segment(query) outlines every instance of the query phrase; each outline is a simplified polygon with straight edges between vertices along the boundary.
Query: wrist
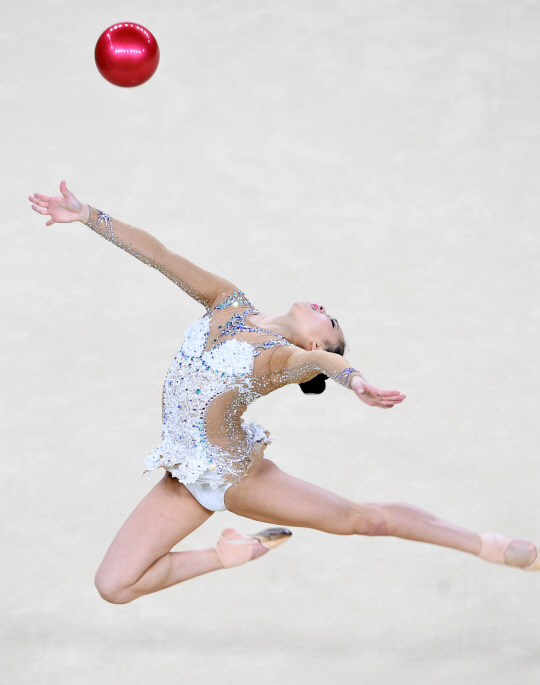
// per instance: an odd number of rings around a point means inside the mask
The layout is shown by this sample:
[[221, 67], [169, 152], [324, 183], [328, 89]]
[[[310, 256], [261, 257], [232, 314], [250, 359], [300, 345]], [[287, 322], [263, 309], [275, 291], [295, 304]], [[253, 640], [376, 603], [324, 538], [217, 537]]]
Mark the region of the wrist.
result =
[[87, 225], [90, 218], [90, 207], [88, 204], [84, 203], [83, 202], [81, 211], [79, 217], [79, 221], [84, 224]]
[[[364, 379], [360, 372], [352, 367], [347, 367], [347, 368], [333, 374], [329, 377], [341, 385], [349, 389], [354, 389], [352, 382], [355, 378], [359, 378]], [[362, 386], [363, 382], [358, 385]]]
[[357, 389], [355, 388], [363, 387], [364, 383], [363, 377], [358, 373], [351, 378], [350, 383], [350, 387], [353, 391]]

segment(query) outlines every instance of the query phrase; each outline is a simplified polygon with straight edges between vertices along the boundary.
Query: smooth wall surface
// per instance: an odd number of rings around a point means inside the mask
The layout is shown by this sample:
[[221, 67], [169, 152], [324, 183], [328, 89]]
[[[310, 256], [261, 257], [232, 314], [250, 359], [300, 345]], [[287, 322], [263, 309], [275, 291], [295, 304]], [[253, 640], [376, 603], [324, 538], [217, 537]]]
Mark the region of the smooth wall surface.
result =
[[[133, 685], [151, 682], [251, 685], [436, 683], [440, 685], [537, 684], [540, 665], [540, 576], [491, 565], [454, 551], [392, 539], [348, 539], [296, 528], [293, 541], [252, 565], [210, 575], [123, 606], [106, 605], [93, 588], [93, 575], [114, 533], [153, 483], [140, 478], [141, 461], [159, 441], [161, 382], [189, 324], [201, 309], [171, 283], [78, 224], [46, 228], [25, 199], [30, 192], [55, 193], [62, 178], [82, 200], [154, 233], [169, 247], [240, 285], [263, 312], [280, 312], [299, 298], [324, 303], [346, 330], [350, 359], [373, 383], [402, 390], [409, 399], [390, 413], [368, 408], [338, 386], [316, 399], [290, 387], [256, 403], [248, 412], [281, 439], [266, 452], [285, 470], [359, 501], [407, 501], [476, 531], [493, 530], [540, 541], [538, 429], [540, 374], [539, 337], [540, 2], [528, 0], [375, 0], [255, 0], [142, 2], [47, 0], [9, 5], [1, 29], [2, 194], [3, 468], [2, 484], [3, 570], [3, 673], [8, 683]], [[92, 59], [95, 42], [104, 29], [118, 21], [137, 21], [154, 32], [161, 49], [160, 69], [148, 83], [135, 89], [117, 89], [99, 76]], [[224, 513], [215, 516], [179, 548], [211, 546], [228, 524], [253, 533], [261, 525]]]

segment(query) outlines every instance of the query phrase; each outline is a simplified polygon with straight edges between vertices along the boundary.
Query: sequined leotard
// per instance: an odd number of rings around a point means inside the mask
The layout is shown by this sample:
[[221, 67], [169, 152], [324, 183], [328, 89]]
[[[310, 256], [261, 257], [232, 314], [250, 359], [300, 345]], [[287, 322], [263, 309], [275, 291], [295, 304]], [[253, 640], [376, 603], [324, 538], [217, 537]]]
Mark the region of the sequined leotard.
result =
[[[147, 232], [116, 220], [90, 207], [89, 228], [146, 264], [158, 270], [206, 308], [206, 314], [187, 328], [183, 344], [168, 371], [163, 390], [163, 424], [162, 443], [144, 460], [148, 471], [162, 467], [183, 483], [205, 507], [215, 510], [224, 508], [224, 491], [240, 481], [269, 440], [269, 434], [254, 422], [243, 423], [242, 416], [249, 404], [259, 397], [287, 384], [305, 382], [321, 372], [348, 387], [352, 376], [358, 372], [347, 365], [343, 357], [321, 350], [309, 352], [302, 350], [280, 335], [253, 325], [249, 317], [258, 313], [244, 294], [231, 283], [208, 272], [169, 250]], [[221, 501], [203, 500], [199, 487], [221, 492]]]
[[[250, 468], [254, 444], [267, 442], [267, 433], [255, 422], [243, 423], [240, 418], [247, 406], [264, 392], [253, 373], [255, 360], [262, 352], [271, 348], [292, 345], [289, 341], [277, 334], [249, 325], [248, 315], [259, 313], [239, 290], [224, 300], [186, 330], [184, 343], [168, 371], [163, 390], [163, 441], [144, 462], [149, 470], [163, 467], [185, 484], [194, 483], [208, 468], [215, 472], [214, 488], [223, 482], [237, 483]], [[208, 415], [214, 420], [208, 424]]]

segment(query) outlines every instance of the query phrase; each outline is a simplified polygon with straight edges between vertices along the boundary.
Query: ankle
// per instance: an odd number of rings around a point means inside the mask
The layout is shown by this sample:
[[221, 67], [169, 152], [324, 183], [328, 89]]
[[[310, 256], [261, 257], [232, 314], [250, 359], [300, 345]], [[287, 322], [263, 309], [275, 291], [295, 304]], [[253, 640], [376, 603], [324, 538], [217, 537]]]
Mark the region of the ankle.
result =
[[264, 546], [259, 540], [255, 540], [252, 548], [252, 552], [251, 556], [250, 561], [258, 558], [270, 551], [268, 547]]
[[251, 560], [254, 546], [256, 542], [251, 536], [248, 536], [232, 528], [224, 529], [217, 543], [215, 550], [221, 563], [224, 568], [230, 568], [241, 565]]

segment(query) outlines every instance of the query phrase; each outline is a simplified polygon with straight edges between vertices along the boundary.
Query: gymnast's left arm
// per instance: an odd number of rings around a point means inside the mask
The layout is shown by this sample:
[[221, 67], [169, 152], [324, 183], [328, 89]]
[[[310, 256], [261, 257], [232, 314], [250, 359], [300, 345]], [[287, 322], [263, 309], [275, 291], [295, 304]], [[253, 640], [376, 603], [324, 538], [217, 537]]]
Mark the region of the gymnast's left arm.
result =
[[383, 390], [372, 385], [340, 355], [322, 350], [306, 351], [296, 347], [286, 360], [283, 370], [288, 377], [288, 382], [302, 383], [311, 379], [321, 372], [341, 385], [353, 391], [358, 398], [368, 405], [381, 408], [390, 408], [402, 402], [406, 396], [395, 390]]
[[79, 221], [88, 226], [95, 232], [146, 264], [159, 271], [181, 288], [189, 295], [209, 309], [236, 290], [232, 283], [205, 270], [167, 248], [156, 238], [148, 232], [117, 220], [81, 202], [68, 190], [63, 180], [60, 186], [62, 196], [52, 197], [36, 193], [29, 198], [35, 211], [51, 218], [46, 222], [47, 226], [57, 223], [67, 223]]

